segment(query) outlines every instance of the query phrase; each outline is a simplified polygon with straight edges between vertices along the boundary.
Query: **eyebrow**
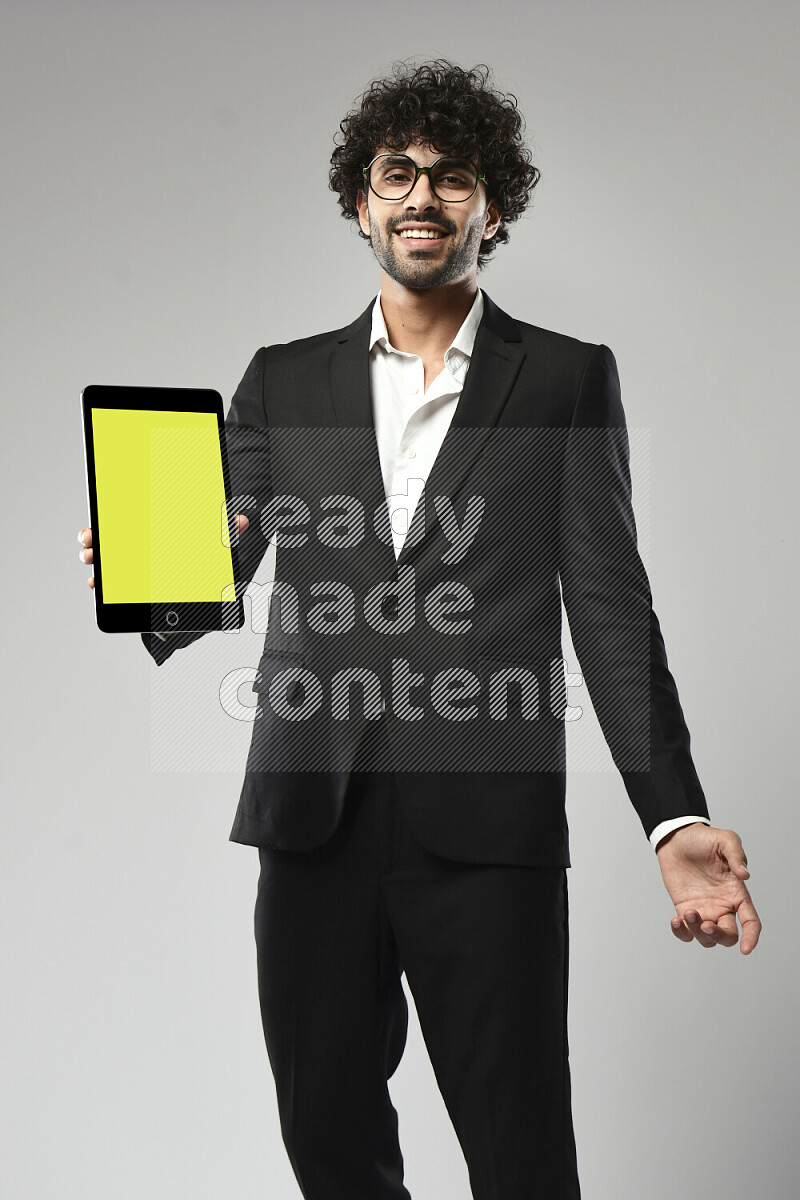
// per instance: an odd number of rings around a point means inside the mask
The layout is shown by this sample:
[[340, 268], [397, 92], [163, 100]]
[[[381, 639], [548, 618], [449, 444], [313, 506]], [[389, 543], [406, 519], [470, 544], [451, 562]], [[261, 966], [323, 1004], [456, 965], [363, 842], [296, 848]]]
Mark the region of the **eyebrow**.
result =
[[[421, 166], [409, 155], [397, 152], [392, 154], [385, 154], [386, 166], [405, 161], [411, 161], [416, 166]], [[459, 153], [443, 153], [433, 160], [435, 162], [444, 159], [451, 159], [458, 162], [468, 162], [467, 156]]]

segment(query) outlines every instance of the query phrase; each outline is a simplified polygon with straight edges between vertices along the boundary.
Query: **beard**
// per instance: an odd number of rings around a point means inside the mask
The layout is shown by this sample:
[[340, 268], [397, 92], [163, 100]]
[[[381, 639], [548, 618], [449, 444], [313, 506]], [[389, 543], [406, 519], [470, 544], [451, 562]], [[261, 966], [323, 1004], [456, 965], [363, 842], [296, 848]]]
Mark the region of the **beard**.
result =
[[[476, 211], [473, 219], [463, 229], [459, 239], [452, 224], [447, 229], [449, 236], [440, 252], [405, 249], [398, 246], [399, 236], [383, 227], [371, 216], [370, 227], [370, 244], [379, 264], [389, 277], [405, 287], [417, 290], [432, 289], [460, 280], [471, 272], [476, 262], [481, 244], [485, 213]], [[438, 215], [434, 223], [445, 229], [448, 223]], [[401, 224], [410, 217], [406, 217], [395, 224]]]

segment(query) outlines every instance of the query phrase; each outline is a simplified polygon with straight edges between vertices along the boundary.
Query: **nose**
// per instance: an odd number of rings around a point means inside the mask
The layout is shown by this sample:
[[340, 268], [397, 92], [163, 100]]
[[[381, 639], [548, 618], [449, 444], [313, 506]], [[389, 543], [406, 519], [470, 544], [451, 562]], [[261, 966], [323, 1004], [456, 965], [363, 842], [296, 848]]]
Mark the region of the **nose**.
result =
[[432, 189], [429, 173], [420, 173], [412, 190], [404, 199], [404, 207], [415, 208], [419, 205], [428, 208], [437, 206], [439, 202]]

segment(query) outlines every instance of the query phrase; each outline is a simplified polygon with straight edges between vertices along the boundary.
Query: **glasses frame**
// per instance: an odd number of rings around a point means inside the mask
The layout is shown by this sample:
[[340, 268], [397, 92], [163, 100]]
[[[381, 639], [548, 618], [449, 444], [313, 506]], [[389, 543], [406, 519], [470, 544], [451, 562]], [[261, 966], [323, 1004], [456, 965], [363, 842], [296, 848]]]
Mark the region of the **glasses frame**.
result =
[[[475, 193], [480, 182], [488, 183], [487, 177], [478, 171], [476, 164], [463, 156], [448, 154], [441, 155], [433, 163], [426, 167], [417, 165], [409, 156], [394, 152], [384, 152], [375, 156], [367, 166], [362, 169], [362, 174], [366, 184], [367, 192], [371, 189], [378, 198], [390, 203], [405, 199], [414, 189], [421, 174], [427, 174], [431, 190], [436, 197], [444, 203], [462, 203], [472, 198]], [[458, 200], [448, 199], [439, 195], [436, 191], [431, 173], [438, 163], [444, 159], [460, 158], [471, 165], [475, 169], [477, 177], [474, 188], [469, 195]], [[415, 172], [414, 180], [406, 193], [401, 196], [389, 198], [380, 196], [371, 180], [371, 167], [381, 157], [389, 157], [406, 158], [414, 166]]]

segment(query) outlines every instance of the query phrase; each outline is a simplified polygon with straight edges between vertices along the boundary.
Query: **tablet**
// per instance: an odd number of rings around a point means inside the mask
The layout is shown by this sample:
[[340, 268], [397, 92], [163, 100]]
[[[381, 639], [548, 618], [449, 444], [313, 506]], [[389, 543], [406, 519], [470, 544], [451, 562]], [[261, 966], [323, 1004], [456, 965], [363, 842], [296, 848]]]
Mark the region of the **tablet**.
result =
[[92, 537], [96, 623], [103, 632], [150, 632], [232, 630], [243, 625], [242, 590], [239, 586], [234, 515], [229, 509], [231, 497], [221, 395], [208, 389], [90, 385], [81, 392], [87, 496]]

